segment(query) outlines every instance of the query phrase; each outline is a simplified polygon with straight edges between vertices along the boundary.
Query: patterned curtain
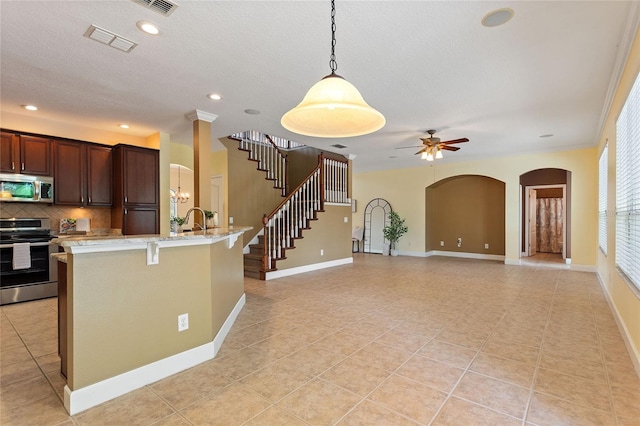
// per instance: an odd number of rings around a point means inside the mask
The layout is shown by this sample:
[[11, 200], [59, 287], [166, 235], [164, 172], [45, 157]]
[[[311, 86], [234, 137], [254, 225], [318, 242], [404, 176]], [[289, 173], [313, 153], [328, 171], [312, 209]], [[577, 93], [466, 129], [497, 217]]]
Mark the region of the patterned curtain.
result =
[[563, 249], [563, 221], [562, 198], [537, 198], [537, 252], [556, 253], [562, 253]]

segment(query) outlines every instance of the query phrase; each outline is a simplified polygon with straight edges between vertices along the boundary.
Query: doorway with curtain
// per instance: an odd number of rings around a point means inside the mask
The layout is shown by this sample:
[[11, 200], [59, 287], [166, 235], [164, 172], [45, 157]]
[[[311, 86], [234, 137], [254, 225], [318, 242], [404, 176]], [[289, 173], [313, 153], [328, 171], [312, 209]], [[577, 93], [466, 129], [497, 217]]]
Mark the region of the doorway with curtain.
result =
[[525, 235], [525, 256], [541, 258], [550, 261], [558, 261], [563, 263], [566, 258], [566, 185], [543, 185], [539, 186], [526, 186], [526, 192], [527, 196], [525, 209], [527, 216], [525, 223], [527, 228]]

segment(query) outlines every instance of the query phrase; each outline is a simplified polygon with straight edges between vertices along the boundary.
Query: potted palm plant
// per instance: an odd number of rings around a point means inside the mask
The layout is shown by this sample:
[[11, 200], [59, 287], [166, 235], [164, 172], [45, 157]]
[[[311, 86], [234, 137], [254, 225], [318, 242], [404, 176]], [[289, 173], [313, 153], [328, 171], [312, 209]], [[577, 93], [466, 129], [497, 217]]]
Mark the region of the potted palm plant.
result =
[[396, 242], [408, 231], [408, 227], [404, 224], [405, 220], [400, 218], [400, 216], [395, 212], [391, 210], [390, 217], [390, 223], [383, 228], [383, 232], [385, 239], [389, 240], [390, 246], [390, 254], [393, 256], [397, 256]]

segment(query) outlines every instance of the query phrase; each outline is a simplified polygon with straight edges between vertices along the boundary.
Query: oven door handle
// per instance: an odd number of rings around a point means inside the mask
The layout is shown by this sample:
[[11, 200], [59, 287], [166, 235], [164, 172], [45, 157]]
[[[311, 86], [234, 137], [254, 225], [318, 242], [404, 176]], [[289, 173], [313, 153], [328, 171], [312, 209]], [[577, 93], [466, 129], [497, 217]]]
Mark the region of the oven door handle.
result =
[[[52, 245], [50, 244], [52, 243], [47, 242], [41, 242], [37, 243], [33, 243], [29, 244], [33, 247], [46, 246]], [[14, 244], [0, 244], [0, 248], [13, 248]]]

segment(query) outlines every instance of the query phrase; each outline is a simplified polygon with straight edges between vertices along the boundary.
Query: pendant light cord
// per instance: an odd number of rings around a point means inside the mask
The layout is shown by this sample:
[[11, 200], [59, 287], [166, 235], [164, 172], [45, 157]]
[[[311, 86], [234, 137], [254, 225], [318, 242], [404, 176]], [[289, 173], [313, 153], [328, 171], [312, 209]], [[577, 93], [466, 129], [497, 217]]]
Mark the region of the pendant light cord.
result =
[[336, 28], [335, 19], [335, 0], [331, 0], [331, 29], [332, 37], [330, 63], [331, 74], [334, 75], [337, 69], [337, 65], [335, 53], [336, 38], [335, 37]]

